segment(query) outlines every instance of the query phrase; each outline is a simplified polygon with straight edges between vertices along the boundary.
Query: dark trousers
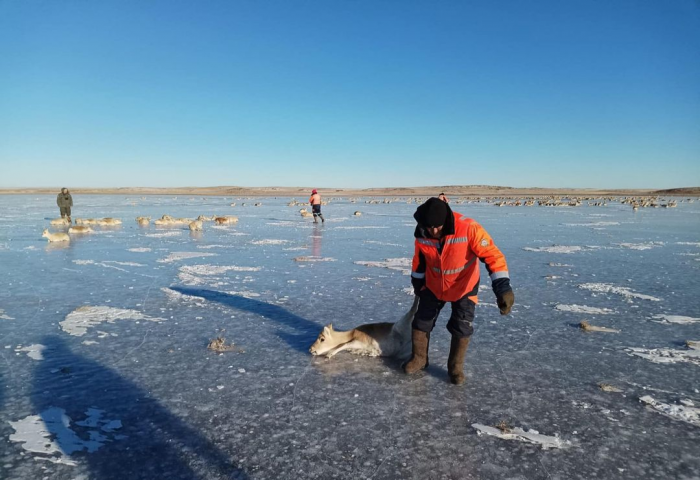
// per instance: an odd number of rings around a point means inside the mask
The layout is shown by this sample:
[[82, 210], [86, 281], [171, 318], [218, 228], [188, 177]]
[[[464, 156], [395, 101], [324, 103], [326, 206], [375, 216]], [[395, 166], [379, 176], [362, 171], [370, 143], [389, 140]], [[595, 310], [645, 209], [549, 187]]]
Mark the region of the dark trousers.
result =
[[[454, 302], [450, 302], [452, 307], [452, 312], [449, 320], [447, 324], [447, 330], [453, 335], [459, 337], [470, 337], [473, 333], [473, 328], [472, 324], [475, 316], [475, 303], [469, 299], [468, 294]], [[446, 302], [439, 300], [429, 289], [425, 288], [420, 293], [420, 301], [418, 309], [414, 317], [412, 328], [428, 333], [431, 332], [435, 325], [441, 310], [445, 306]]]
[[60, 210], [61, 217], [67, 216], [70, 217], [71, 215], [71, 207], [60, 207], [59, 206]]

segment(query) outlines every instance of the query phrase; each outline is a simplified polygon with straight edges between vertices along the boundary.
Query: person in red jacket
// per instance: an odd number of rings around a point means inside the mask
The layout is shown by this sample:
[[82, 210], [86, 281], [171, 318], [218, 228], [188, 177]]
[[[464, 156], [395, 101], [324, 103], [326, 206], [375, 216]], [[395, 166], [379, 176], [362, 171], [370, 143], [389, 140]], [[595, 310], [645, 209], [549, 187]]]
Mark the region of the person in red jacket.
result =
[[415, 232], [415, 254], [413, 260], [411, 279], [415, 294], [420, 297], [419, 306], [412, 325], [412, 357], [404, 366], [404, 371], [411, 375], [428, 366], [428, 350], [430, 334], [444, 305], [449, 301], [452, 306], [452, 312], [446, 327], [452, 336], [448, 361], [448, 373], [452, 384], [462, 384], [465, 380], [463, 370], [464, 358], [473, 330], [472, 324], [474, 316], [480, 279], [479, 260], [486, 265], [501, 315], [510, 313], [514, 300], [506, 259], [483, 227], [473, 220], [451, 210], [447, 203], [437, 198], [430, 198], [416, 210], [414, 217], [418, 223]]
[[321, 212], [321, 197], [317, 190], [313, 189], [308, 203], [312, 206], [312, 211], [313, 215], [314, 223], [318, 223], [317, 218], [321, 218], [323, 224], [325, 221]]

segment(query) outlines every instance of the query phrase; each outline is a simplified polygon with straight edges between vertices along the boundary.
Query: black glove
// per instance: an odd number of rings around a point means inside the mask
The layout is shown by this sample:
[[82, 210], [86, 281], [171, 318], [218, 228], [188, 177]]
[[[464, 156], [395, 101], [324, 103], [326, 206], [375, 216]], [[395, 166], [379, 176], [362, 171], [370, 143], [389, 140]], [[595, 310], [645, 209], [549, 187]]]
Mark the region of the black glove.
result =
[[497, 298], [497, 304], [502, 315], [506, 315], [510, 312], [514, 302], [514, 295], [511, 287], [509, 278], [500, 278], [492, 282], [492, 288]]
[[411, 277], [411, 281], [414, 291], [414, 295], [419, 295], [420, 292], [425, 285], [425, 278], [419, 278]]
[[512, 290], [509, 290], [497, 296], [497, 304], [499, 308], [501, 315], [505, 315], [509, 314], [514, 303], [514, 294]]

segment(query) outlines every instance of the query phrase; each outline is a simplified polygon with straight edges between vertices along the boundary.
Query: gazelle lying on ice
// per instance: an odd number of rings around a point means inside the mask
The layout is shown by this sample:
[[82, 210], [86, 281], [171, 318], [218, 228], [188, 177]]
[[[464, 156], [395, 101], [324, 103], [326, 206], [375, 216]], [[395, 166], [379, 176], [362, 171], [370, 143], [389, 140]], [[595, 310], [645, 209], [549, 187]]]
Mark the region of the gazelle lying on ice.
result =
[[331, 324], [325, 326], [315, 342], [309, 350], [312, 355], [324, 355], [329, 358], [344, 350], [360, 355], [405, 358], [410, 357], [412, 349], [411, 336], [413, 319], [418, 307], [419, 298], [416, 296], [410, 310], [396, 323], [375, 323], [362, 325], [350, 331], [335, 331]]
[[68, 232], [71, 234], [92, 233], [93, 233], [93, 231], [91, 227], [87, 226], [73, 226], [69, 228]]
[[48, 242], [70, 242], [70, 238], [68, 234], [63, 232], [55, 233], [50, 233], [48, 229], [45, 229], [42, 234], [42, 237], [48, 238]]
[[232, 216], [226, 216], [224, 217], [216, 217], [214, 221], [217, 225], [221, 225], [234, 224], [238, 222], [238, 217]]

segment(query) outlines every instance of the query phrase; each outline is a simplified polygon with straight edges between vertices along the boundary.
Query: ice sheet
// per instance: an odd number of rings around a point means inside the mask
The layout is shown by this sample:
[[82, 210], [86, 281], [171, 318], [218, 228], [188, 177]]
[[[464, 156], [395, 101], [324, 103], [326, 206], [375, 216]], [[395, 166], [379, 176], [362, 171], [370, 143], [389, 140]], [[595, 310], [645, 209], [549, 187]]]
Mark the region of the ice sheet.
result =
[[[0, 479], [105, 479], [405, 479], [699, 478], [698, 427], [691, 414], [700, 402], [700, 373], [692, 340], [700, 339], [700, 262], [696, 261], [700, 234], [700, 203], [679, 202], [677, 209], [633, 209], [613, 199], [606, 207], [496, 208], [486, 200], [452, 204], [454, 209], [477, 220], [505, 253], [516, 300], [512, 314], [501, 317], [483, 265], [474, 330], [465, 361], [466, 385], [452, 386], [447, 375], [450, 305], [443, 307], [430, 338], [430, 367], [415, 376], [405, 376], [398, 359], [357, 357], [343, 352], [329, 360], [311, 357], [308, 350], [326, 323], [343, 332], [362, 324], [397, 321], [413, 303], [410, 277], [416, 203], [404, 197], [389, 204], [330, 198], [324, 209], [325, 225], [301, 217], [289, 198], [244, 199], [236, 197], [74, 196], [74, 215], [87, 218], [119, 217], [124, 223], [91, 236], [75, 236], [68, 247], [49, 247], [40, 233], [56, 215], [55, 196], [5, 196], [0, 204], [0, 432]], [[136, 225], [136, 216], [160, 217], [167, 213], [177, 218], [235, 214], [240, 222], [217, 229], [205, 221], [203, 232]], [[618, 330], [617, 334], [587, 333], [578, 328], [581, 321]], [[220, 335], [237, 348], [214, 353], [206, 345]], [[503, 421], [513, 426], [506, 432], [494, 427]], [[614, 385], [619, 391], [602, 391], [601, 384]], [[649, 394], [655, 403], [639, 401]]]

